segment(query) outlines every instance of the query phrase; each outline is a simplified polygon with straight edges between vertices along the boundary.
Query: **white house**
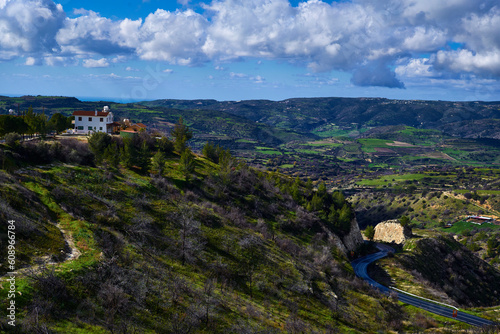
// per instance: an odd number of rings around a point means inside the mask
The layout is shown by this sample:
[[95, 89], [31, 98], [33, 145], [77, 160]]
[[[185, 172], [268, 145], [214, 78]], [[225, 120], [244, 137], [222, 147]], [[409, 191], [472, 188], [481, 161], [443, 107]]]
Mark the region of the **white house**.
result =
[[75, 133], [80, 134], [88, 134], [92, 132], [98, 132], [113, 133], [113, 127], [117, 124], [113, 122], [113, 114], [109, 111], [109, 107], [105, 106], [102, 111], [86, 111], [80, 110], [73, 112], [73, 116], [75, 116]]

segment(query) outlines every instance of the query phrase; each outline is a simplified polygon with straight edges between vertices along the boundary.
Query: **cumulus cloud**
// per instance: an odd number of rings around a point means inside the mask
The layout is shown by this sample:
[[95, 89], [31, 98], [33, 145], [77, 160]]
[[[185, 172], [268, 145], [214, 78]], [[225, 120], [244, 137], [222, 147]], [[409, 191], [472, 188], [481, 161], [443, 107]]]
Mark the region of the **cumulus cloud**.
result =
[[1, 41], [0, 48], [3, 54], [9, 54], [13, 57], [23, 54], [35, 55], [48, 52], [48, 53], [57, 52], [59, 46], [55, 39], [55, 35], [62, 26], [66, 16], [61, 5], [56, 5], [52, 0], [5, 0], [0, 3], [0, 31]]
[[[202, 14], [186, 8], [172, 12], [160, 9], [142, 19], [110, 19], [90, 10], [80, 9], [74, 11], [75, 18], [67, 18], [61, 6], [50, 0], [0, 0], [0, 59], [10, 59], [21, 55], [38, 59], [44, 58], [47, 64], [67, 64], [83, 58], [83, 67], [108, 66], [110, 62], [119, 62], [130, 57], [188, 66], [200, 66], [209, 61], [222, 62], [250, 58], [264, 58], [290, 62], [308, 67], [316, 73], [338, 70], [352, 73], [352, 83], [361, 86], [382, 86], [394, 88], [405, 88], [401, 78], [446, 76], [450, 74], [465, 73], [482, 77], [500, 78], [500, 10], [496, 0], [445, 0], [355, 0], [329, 3], [318, 0], [311, 0], [292, 6], [288, 0], [214, 0], [207, 5], [202, 5]], [[459, 51], [449, 46], [453, 43], [461, 45]], [[30, 59], [26, 64], [36, 62]], [[187, 4], [186, 0], [178, 1]]]
[[87, 59], [83, 61], [83, 66], [87, 68], [102, 68], [107, 67], [110, 65], [107, 59], [106, 58], [102, 58], [97, 60], [93, 59]]
[[435, 59], [435, 67], [442, 70], [448, 70], [457, 73], [461, 73], [466, 72], [480, 75], [484, 77], [500, 77], [500, 53], [491, 51], [482, 53], [476, 53], [476, 54], [469, 50], [465, 50], [452, 51], [439, 51]]
[[127, 46], [125, 41], [129, 36], [125, 35], [128, 21], [124, 23], [125, 29], [122, 29], [122, 24], [107, 18], [101, 17], [99, 14], [92, 11], [78, 11], [83, 15], [73, 19], [66, 19], [62, 28], [57, 32], [56, 39], [63, 51], [70, 54], [85, 55], [97, 54], [104, 55], [111, 55], [125, 53], [132, 53], [133, 49]]
[[432, 67], [429, 62], [429, 58], [422, 58], [420, 59], [412, 59], [406, 64], [398, 66], [395, 70], [396, 74], [401, 77], [414, 77], [418, 78], [425, 77], [430, 77], [435, 76]]
[[36, 65], [37, 63], [37, 59], [33, 57], [27, 57], [26, 60], [25, 65], [30, 66]]
[[197, 65], [209, 60], [201, 48], [206, 38], [206, 30], [208, 23], [206, 19], [201, 15], [189, 9], [185, 11], [177, 11], [173, 13], [159, 9], [155, 13], [148, 15], [139, 30], [141, 42], [138, 45], [136, 51], [141, 58], [147, 60], [159, 60], [181, 65]]

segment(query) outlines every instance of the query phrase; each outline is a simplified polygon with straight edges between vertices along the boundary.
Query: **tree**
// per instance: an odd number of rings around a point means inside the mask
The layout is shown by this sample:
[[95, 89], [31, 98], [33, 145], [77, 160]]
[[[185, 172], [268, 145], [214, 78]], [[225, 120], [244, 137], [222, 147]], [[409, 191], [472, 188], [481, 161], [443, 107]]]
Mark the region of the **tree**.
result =
[[68, 122], [67, 117], [66, 117], [60, 113], [56, 113], [50, 118], [49, 123], [49, 128], [53, 129], [54, 130], [59, 134], [60, 133], [68, 128]]
[[407, 216], [403, 216], [400, 218], [400, 222], [401, 226], [405, 227], [409, 225], [410, 224], [410, 220]]
[[290, 189], [290, 193], [295, 202], [300, 203], [301, 203], [302, 197], [302, 195], [300, 189], [300, 185], [301, 183], [299, 177], [297, 176], [295, 180]]
[[186, 262], [193, 263], [203, 249], [204, 243], [201, 237], [201, 223], [194, 218], [193, 210], [188, 207], [182, 210], [180, 215], [177, 220], [178, 228], [179, 226], [178, 245], [177, 249], [180, 252], [181, 262], [183, 266]]
[[161, 138], [157, 140], [157, 146], [159, 151], [167, 155], [172, 153], [174, 150], [174, 144], [171, 140], [166, 137], [161, 137]]
[[202, 150], [202, 154], [208, 159], [217, 164], [219, 163], [219, 158], [218, 154], [217, 149], [211, 142], [207, 142], [204, 146]]
[[151, 158], [149, 149], [147, 144], [146, 141], [143, 141], [140, 148], [137, 161], [138, 167], [140, 167], [142, 172], [142, 173], [146, 173], [148, 171], [151, 164]]
[[163, 176], [162, 175], [165, 168], [166, 159], [164, 153], [160, 151], [159, 151], [153, 156], [152, 161], [152, 169], [156, 172], [157, 172], [159, 176]]
[[14, 132], [19, 134], [23, 134], [27, 132], [28, 130], [28, 126], [24, 121], [22, 118], [9, 115], [0, 115], [0, 136], [4, 136], [8, 133]]
[[119, 148], [116, 142], [112, 142], [104, 151], [103, 156], [103, 161], [106, 161], [111, 166], [115, 168], [117, 168], [119, 164], [120, 160], [120, 153]]
[[189, 148], [185, 148], [181, 155], [180, 162], [180, 168], [182, 173], [184, 174], [186, 181], [189, 181], [191, 174], [194, 172], [195, 168], [195, 161], [194, 156]]
[[343, 207], [345, 203], [346, 202], [345, 197], [342, 192], [338, 191], [335, 191], [332, 195], [332, 200], [336, 208], [339, 209]]
[[174, 144], [175, 150], [180, 153], [184, 152], [186, 147], [186, 142], [191, 139], [193, 135], [188, 126], [184, 125], [182, 116], [181, 116], [176, 124], [175, 125], [173, 130], [172, 128], [171, 134], [175, 141]]
[[48, 131], [48, 120], [46, 115], [42, 113], [43, 114], [38, 114], [34, 113], [33, 109], [31, 106], [24, 117], [24, 120], [28, 126], [28, 133], [32, 135], [38, 133], [42, 137], [44, 137]]
[[130, 168], [136, 164], [138, 156], [138, 152], [134, 144], [130, 138], [125, 138], [123, 141], [124, 145], [121, 151], [120, 159], [125, 166], [125, 167]]
[[104, 157], [105, 150], [110, 146], [112, 140], [111, 136], [105, 133], [101, 132], [94, 132], [88, 137], [88, 141], [89, 147], [93, 154], [94, 154], [96, 163], [99, 164], [101, 163]]
[[364, 235], [370, 240], [373, 240], [375, 232], [374, 226], [370, 225], [369, 226], [368, 225], [364, 231]]
[[242, 273], [248, 278], [249, 282], [250, 296], [253, 297], [253, 278], [255, 273], [262, 263], [265, 258], [265, 254], [263, 252], [263, 248], [264, 244], [262, 239], [256, 236], [252, 235], [246, 235], [238, 243], [240, 247], [239, 256], [239, 263]]
[[318, 211], [322, 209], [323, 207], [323, 200], [321, 196], [319, 194], [315, 193], [313, 196], [313, 197], [310, 202], [312, 210], [313, 211]]
[[354, 218], [354, 214], [352, 209], [346, 202], [342, 208], [339, 213], [339, 217], [338, 228], [339, 226], [341, 232], [346, 233], [350, 232], [350, 224], [353, 218]]
[[317, 192], [316, 193], [319, 197], [324, 198], [327, 194], [327, 190], [326, 186], [324, 182], [321, 182], [318, 186]]
[[495, 236], [493, 236], [487, 240], [487, 256], [490, 257], [494, 257], [495, 255], [495, 251], [498, 245], [498, 242]]

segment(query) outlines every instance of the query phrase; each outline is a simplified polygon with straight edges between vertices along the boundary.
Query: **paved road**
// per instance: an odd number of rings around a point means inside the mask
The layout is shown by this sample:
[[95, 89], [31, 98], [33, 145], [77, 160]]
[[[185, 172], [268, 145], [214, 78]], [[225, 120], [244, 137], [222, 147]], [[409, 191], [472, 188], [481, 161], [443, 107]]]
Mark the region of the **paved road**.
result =
[[363, 257], [355, 260], [351, 263], [357, 276], [365, 280], [371, 285], [386, 294], [393, 293], [397, 294], [398, 298], [401, 302], [409, 304], [433, 313], [443, 316], [464, 322], [468, 324], [480, 327], [495, 324], [494, 322], [489, 320], [458, 311], [457, 317], [453, 318], [453, 310], [454, 309], [427, 301], [402, 293], [390, 289], [373, 280], [367, 273], [367, 266], [371, 263], [388, 255], [388, 253], [393, 251], [393, 249], [387, 246], [379, 245], [380, 252]]

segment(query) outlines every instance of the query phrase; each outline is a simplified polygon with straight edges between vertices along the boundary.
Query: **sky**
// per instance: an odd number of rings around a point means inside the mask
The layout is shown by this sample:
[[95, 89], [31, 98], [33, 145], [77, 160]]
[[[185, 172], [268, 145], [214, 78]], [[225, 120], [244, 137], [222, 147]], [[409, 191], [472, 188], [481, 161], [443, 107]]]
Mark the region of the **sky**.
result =
[[280, 100], [297, 97], [382, 97], [394, 99], [405, 99], [463, 101], [500, 101], [500, 3], [496, 0], [361, 0], [325, 1], [252, 0], [174, 1], [146, 0], [99, 1], [95, 0], [0, 0], [0, 95], [43, 95], [74, 96], [84, 100], [110, 100], [118, 102], [160, 99], [205, 99], [228, 100], [259, 99]]

